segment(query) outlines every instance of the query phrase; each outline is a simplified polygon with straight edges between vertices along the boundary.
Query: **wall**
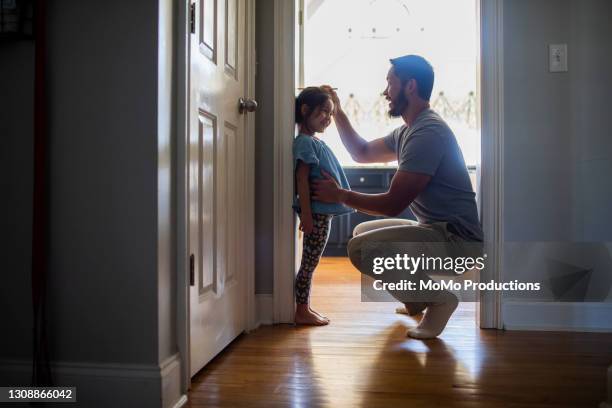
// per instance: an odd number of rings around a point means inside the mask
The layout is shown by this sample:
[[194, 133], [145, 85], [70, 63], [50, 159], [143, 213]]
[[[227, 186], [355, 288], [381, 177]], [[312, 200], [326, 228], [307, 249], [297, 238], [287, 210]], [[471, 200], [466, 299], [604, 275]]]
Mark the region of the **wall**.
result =
[[[520, 0], [505, 2], [504, 15], [505, 53], [505, 107], [506, 221], [506, 240], [610, 240], [612, 220], [604, 203], [612, 198], [612, 188], [601, 175], [608, 169], [612, 158], [612, 144], [606, 118], [609, 94], [612, 89], [612, 43], [608, 40], [612, 34], [612, 3], [604, 0], [543, 0], [536, 2]], [[547, 63], [547, 48], [549, 43], [567, 43], [569, 48], [569, 73], [549, 73]]]
[[[49, 144], [50, 290], [50, 320], [56, 334], [52, 346], [54, 360], [151, 362], [157, 359], [157, 345], [149, 339], [157, 337], [156, 307], [157, 199], [156, 159], [157, 147], [156, 7], [145, 1], [124, 3], [121, 7], [79, 2], [61, 1], [49, 8], [48, 56], [50, 97]], [[81, 347], [84, 343], [98, 347]]]
[[255, 255], [256, 293], [261, 294], [271, 294], [273, 290], [273, 230], [274, 226], [273, 217], [273, 192], [274, 116], [274, 0], [258, 0], [256, 4], [256, 57], [257, 61], [256, 80], [256, 94], [259, 107], [256, 116], [256, 142], [255, 146], [256, 164], [256, 217], [255, 233], [256, 251]]
[[520, 0], [504, 2], [504, 35], [505, 127], [504, 131], [505, 237], [507, 241], [551, 241], [572, 239], [572, 188], [570, 180], [573, 169], [571, 165], [571, 139], [568, 73], [549, 73], [547, 63], [547, 48], [549, 43], [569, 43], [569, 0], [545, 0], [537, 1]]
[[0, 286], [0, 319], [3, 323], [3, 332], [12, 334], [0, 336], [0, 350], [10, 350], [13, 357], [21, 359], [31, 359], [32, 330], [31, 281], [32, 200], [33, 182], [33, 135], [34, 51], [33, 42], [29, 41], [0, 43], [0, 111], [0, 189], [2, 198], [0, 202], [0, 250], [2, 284]]
[[[536, 304], [519, 310], [513, 305], [506, 311], [504, 320], [519, 328], [584, 329], [612, 329], [603, 317], [601, 306], [590, 306], [588, 302], [599, 302], [612, 299], [612, 244], [612, 220], [608, 204], [612, 199], [612, 187], [606, 177], [612, 170], [612, 141], [606, 119], [607, 99], [612, 89], [612, 42], [612, 4], [604, 0], [515, 0], [504, 2], [504, 122], [504, 194], [505, 261], [504, 280], [516, 279], [542, 283], [544, 289], [539, 293], [506, 293], [506, 301], [545, 300], [554, 302], [545, 306]], [[569, 71], [562, 73], [548, 73], [548, 45], [552, 43], [568, 43]], [[542, 321], [536, 322], [540, 306], [553, 310], [550, 314], [542, 313]], [[580, 313], [566, 313], [569, 304], [572, 309]]]
[[610, 95], [612, 91], [612, 8], [612, 2], [604, 0], [586, 0], [571, 2], [571, 38], [574, 45], [570, 60], [572, 65], [570, 71], [572, 106], [573, 160], [575, 165], [574, 184], [574, 220], [574, 235], [577, 240], [592, 241], [612, 241], [612, 220], [609, 205], [612, 201], [612, 184], [605, 175], [612, 174], [612, 143], [610, 127]]
[[[76, 0], [58, 0], [47, 4], [48, 164], [48, 320], [49, 350], [57, 384], [70, 383], [79, 386], [79, 406], [156, 406], [173, 403], [162, 389], [178, 393], [167, 377], [178, 375], [176, 355], [176, 279], [173, 241], [174, 205], [174, 115], [174, 57], [173, 42], [175, 0], [88, 3]], [[2, 224], [2, 253], [1, 318], [7, 325], [0, 339], [0, 359], [11, 364], [0, 364], [0, 383], [28, 384], [31, 373], [31, 311], [30, 278], [31, 222], [33, 50], [32, 43], [0, 44], [2, 106], [1, 136]]]

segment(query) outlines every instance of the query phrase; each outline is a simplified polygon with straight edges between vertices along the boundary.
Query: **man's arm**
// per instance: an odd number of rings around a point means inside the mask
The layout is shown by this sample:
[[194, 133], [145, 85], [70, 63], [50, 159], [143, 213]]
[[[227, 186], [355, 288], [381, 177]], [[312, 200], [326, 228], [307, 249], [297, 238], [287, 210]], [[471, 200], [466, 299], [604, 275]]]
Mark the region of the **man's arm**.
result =
[[313, 181], [312, 197], [316, 200], [326, 202], [337, 202], [342, 203], [361, 212], [373, 215], [380, 215], [394, 217], [400, 214], [404, 209], [410, 205], [420, 192], [424, 190], [431, 179], [431, 176], [419, 173], [402, 171], [401, 170], [396, 172], [391, 182], [391, 186], [387, 192], [379, 194], [366, 194], [348, 190], [341, 189], [333, 178], [327, 175], [325, 180], [317, 180]]
[[348, 152], [355, 161], [359, 163], [379, 163], [395, 161], [397, 158], [395, 152], [388, 147], [382, 138], [377, 139], [369, 142], [362, 138], [354, 129], [345, 113], [342, 109], [339, 99], [335, 91], [330, 86], [322, 86], [331, 96], [334, 106], [333, 117], [341, 139]]

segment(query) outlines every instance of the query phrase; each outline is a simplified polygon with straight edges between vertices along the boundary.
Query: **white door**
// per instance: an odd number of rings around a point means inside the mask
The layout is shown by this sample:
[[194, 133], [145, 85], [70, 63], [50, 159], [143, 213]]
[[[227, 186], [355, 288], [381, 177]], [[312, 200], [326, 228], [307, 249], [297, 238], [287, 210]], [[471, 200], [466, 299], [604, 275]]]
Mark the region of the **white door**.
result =
[[190, 364], [192, 376], [245, 329], [245, 290], [244, 263], [247, 244], [244, 231], [246, 209], [253, 201], [245, 194], [245, 177], [251, 169], [245, 168], [245, 113], [239, 113], [239, 99], [246, 95], [245, 38], [245, 0], [196, 0], [192, 5], [192, 21], [190, 40], [190, 75], [188, 171], [188, 216], [190, 264], [192, 279], [190, 291]]

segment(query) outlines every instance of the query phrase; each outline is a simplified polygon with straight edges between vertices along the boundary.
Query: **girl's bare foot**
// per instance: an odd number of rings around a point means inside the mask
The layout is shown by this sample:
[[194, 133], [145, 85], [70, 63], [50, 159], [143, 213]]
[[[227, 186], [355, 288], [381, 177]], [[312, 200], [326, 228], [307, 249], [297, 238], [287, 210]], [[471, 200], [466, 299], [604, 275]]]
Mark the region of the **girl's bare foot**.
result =
[[327, 317], [323, 315], [322, 315], [316, 311], [309, 307], [310, 312], [315, 314], [325, 321], [330, 322], [330, 319]]
[[314, 325], [319, 326], [326, 325], [330, 322], [324, 319], [320, 316], [309, 309], [308, 305], [297, 304], [296, 311], [294, 320], [295, 324], [306, 325]]

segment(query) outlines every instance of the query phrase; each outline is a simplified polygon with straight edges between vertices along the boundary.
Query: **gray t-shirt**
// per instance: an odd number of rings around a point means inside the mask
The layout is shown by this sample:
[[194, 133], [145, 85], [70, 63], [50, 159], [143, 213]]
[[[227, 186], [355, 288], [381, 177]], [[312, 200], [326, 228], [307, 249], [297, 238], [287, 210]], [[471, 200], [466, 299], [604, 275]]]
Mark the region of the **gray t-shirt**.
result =
[[483, 241], [483, 235], [478, 216], [475, 196], [464, 159], [453, 132], [440, 116], [431, 109], [425, 109], [417, 117], [411, 127], [404, 125], [396, 129], [384, 138], [386, 145], [398, 154], [398, 170], [426, 174], [432, 177], [425, 189], [420, 193], [410, 205], [410, 209], [420, 223], [447, 222], [449, 230], [469, 241]]

